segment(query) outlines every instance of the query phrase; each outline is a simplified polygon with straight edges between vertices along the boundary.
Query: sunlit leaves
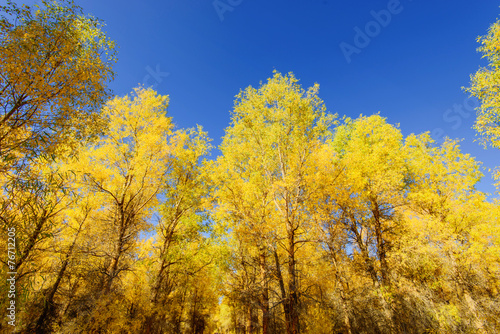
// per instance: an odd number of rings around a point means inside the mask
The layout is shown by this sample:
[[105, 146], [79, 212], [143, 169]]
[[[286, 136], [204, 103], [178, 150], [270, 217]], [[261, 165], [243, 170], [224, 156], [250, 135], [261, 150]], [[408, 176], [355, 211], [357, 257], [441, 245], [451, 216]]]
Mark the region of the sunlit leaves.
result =
[[99, 132], [102, 127], [98, 121], [97, 111], [108, 95], [106, 84], [113, 76], [111, 68], [114, 58], [114, 43], [108, 40], [102, 30], [102, 23], [94, 18], [84, 16], [79, 8], [71, 2], [53, 3], [43, 2], [43, 7], [37, 10], [26, 7], [19, 8], [10, 2], [2, 8], [3, 13], [0, 26], [2, 38], [0, 44], [0, 148], [4, 165], [10, 162], [5, 160], [7, 156], [28, 150], [38, 152], [57, 150], [58, 143], [72, 141]]
[[[481, 104], [477, 111], [477, 119], [474, 128], [481, 137], [481, 141], [485, 146], [490, 145], [495, 148], [500, 148], [500, 71], [500, 20], [490, 26], [487, 35], [478, 37], [478, 41], [482, 45], [477, 49], [482, 53], [482, 57], [488, 59], [488, 66], [481, 68], [473, 75], [471, 75], [471, 84], [466, 90], [472, 95], [476, 97], [480, 100]], [[494, 174], [494, 178], [498, 181], [496, 185], [500, 187], [500, 170], [497, 169]]]

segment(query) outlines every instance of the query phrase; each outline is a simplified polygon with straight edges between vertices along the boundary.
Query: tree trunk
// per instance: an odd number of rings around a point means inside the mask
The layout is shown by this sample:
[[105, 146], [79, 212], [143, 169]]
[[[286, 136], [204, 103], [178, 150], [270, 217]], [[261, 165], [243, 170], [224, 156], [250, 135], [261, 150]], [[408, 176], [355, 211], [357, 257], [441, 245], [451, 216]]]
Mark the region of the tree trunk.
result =
[[252, 313], [252, 309], [251, 304], [252, 303], [248, 302], [246, 313], [246, 326], [245, 326], [247, 334], [252, 334], [253, 332]]
[[53, 312], [55, 308], [54, 301], [54, 297], [59, 287], [68, 265], [74, 248], [76, 244], [79, 235], [86, 219], [86, 215], [85, 218], [81, 223], [72, 243], [69, 248], [65, 256], [65, 258], [59, 271], [55, 282], [49, 291], [42, 311], [36, 323], [35, 330], [36, 333], [44, 333], [45, 330], [50, 330], [51, 322], [52, 321], [51, 317]]
[[119, 272], [119, 262], [121, 255], [122, 257], [123, 250], [125, 243], [125, 235], [127, 227], [128, 227], [129, 219], [128, 217], [125, 217], [125, 213], [120, 206], [120, 228], [118, 240], [116, 253], [113, 258], [111, 268], [105, 289], [105, 294], [109, 294], [111, 290], [112, 283], [118, 274]]
[[289, 292], [289, 296], [288, 300], [289, 306], [290, 320], [287, 324], [287, 332], [290, 334], [298, 334], [300, 330], [299, 325], [298, 302], [298, 293], [296, 269], [295, 256], [295, 244], [293, 228], [289, 233], [288, 240], [289, 253], [288, 260], [289, 282], [288, 281]]
[[346, 297], [345, 292], [349, 288], [339, 268], [338, 263], [336, 256], [334, 247], [328, 242], [329, 254], [330, 252], [330, 257], [334, 265], [336, 277], [340, 292], [341, 301], [341, 305], [343, 313], [343, 320], [348, 334], [352, 334], [352, 331], [349, 317], [349, 313], [348, 302]]
[[268, 283], [266, 263], [266, 256], [265, 251], [262, 247], [261, 249], [259, 261], [262, 286], [261, 304], [262, 316], [262, 334], [268, 334], [269, 322], [269, 302]]
[[285, 315], [285, 319], [287, 331], [288, 334], [289, 332], [288, 330], [291, 319], [290, 320], [290, 315], [288, 297], [286, 292], [284, 283], [281, 271], [281, 269], [277, 252], [276, 248], [273, 252], [275, 261], [277, 278], [279, 283], [282, 300], [283, 310]]

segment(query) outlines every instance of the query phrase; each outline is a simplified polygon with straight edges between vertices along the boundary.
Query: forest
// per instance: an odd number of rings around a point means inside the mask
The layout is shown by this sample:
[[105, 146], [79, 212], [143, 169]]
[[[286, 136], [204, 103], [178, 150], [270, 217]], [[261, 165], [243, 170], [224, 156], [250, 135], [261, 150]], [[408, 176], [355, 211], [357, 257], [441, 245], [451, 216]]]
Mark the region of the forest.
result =
[[[483, 174], [480, 161], [462, 152], [458, 140], [447, 139], [440, 145], [427, 132], [404, 136], [398, 124], [389, 124], [382, 114], [362, 115], [354, 119], [329, 112], [319, 94], [319, 84], [303, 88], [293, 73], [270, 72], [270, 77], [257, 87], [244, 87], [235, 98], [230, 121], [218, 149], [203, 127], [179, 128], [167, 114], [170, 98], [144, 86], [133, 87], [127, 96], [114, 96], [109, 88], [117, 55], [116, 44], [106, 36], [101, 22], [69, 1], [47, 2], [38, 10], [9, 1], [0, 7], [0, 250], [1, 333], [184, 333], [188, 334], [409, 333], [499, 333], [500, 327], [500, 204], [498, 198], [475, 189]], [[474, 127], [485, 146], [500, 149], [500, 22], [495, 22], [479, 41], [479, 50], [490, 64], [474, 73], [466, 91], [480, 100]], [[500, 190], [500, 171], [493, 172]]]

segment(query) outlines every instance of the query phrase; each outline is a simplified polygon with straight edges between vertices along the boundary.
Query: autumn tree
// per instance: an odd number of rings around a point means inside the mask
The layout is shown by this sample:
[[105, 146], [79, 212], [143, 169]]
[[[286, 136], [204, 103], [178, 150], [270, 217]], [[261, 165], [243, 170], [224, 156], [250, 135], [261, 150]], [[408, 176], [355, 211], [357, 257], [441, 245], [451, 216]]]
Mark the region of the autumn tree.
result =
[[12, 166], [22, 156], [55, 151], [59, 142], [74, 140], [96, 132], [101, 124], [97, 121], [100, 105], [108, 98], [107, 82], [114, 76], [111, 67], [114, 61], [114, 43], [109, 41], [102, 30], [103, 25], [99, 20], [83, 14], [81, 8], [71, 2], [51, 3], [43, 1], [43, 6], [39, 11], [26, 6], [19, 7], [11, 1], [7, 1], [7, 5], [1, 6], [0, 33], [1, 38], [0, 51], [0, 149], [2, 169]]
[[[45, 271], [38, 269], [36, 273], [38, 277], [45, 276], [44, 283], [28, 307], [29, 317], [27, 321], [27, 330], [38, 333], [49, 333], [57, 330], [57, 322], [64, 318], [68, 306], [72, 304], [71, 281], [77, 281], [80, 277], [78, 263], [83, 260], [88, 249], [85, 244], [92, 239], [92, 235], [96, 231], [90, 226], [92, 219], [92, 210], [99, 205], [95, 201], [100, 199], [90, 194], [77, 193], [70, 185], [67, 190], [68, 195], [66, 201], [67, 205], [59, 213], [60, 222], [56, 225], [57, 233], [52, 233], [52, 244], [45, 256], [50, 264]], [[67, 183], [74, 182], [74, 178], [67, 176]]]
[[172, 134], [173, 125], [166, 115], [166, 108], [168, 104], [168, 97], [159, 95], [151, 89], [136, 88], [132, 96], [117, 97], [107, 103], [102, 110], [103, 116], [109, 125], [104, 136], [88, 144], [83, 148], [73, 168], [80, 178], [77, 182], [77, 186], [100, 195], [101, 201], [99, 206], [93, 209], [99, 212], [94, 223], [100, 227], [96, 254], [101, 260], [102, 271], [99, 275], [100, 281], [94, 292], [97, 305], [93, 313], [89, 326], [104, 326], [106, 322], [102, 316], [101, 307], [107, 307], [110, 298], [117, 298], [121, 289], [115, 286], [124, 273], [133, 269], [133, 265], [137, 250], [139, 234], [149, 229], [150, 210], [157, 203], [163, 181], [170, 168], [171, 144], [168, 139]]
[[[400, 232], [399, 209], [405, 202], [405, 172], [402, 137], [398, 129], [386, 123], [382, 117], [375, 115], [354, 120], [346, 118], [344, 122], [335, 129], [334, 136], [319, 150], [315, 152], [315, 172], [307, 174], [307, 183], [314, 188], [309, 203], [309, 214], [316, 223], [315, 230], [320, 245], [319, 252], [326, 252], [325, 256], [332, 267], [336, 293], [341, 308], [338, 313], [342, 315], [345, 332], [351, 333], [354, 315], [351, 311], [356, 303], [349, 297], [355, 294], [364, 295], [371, 284], [375, 289], [385, 289], [391, 284], [392, 276], [390, 257], [396, 235]], [[377, 308], [386, 313], [386, 326], [391, 326], [391, 307], [381, 300]]]
[[[389, 124], [379, 115], [347, 120], [335, 129], [334, 136], [314, 153], [316, 172], [307, 174], [307, 183], [316, 185], [309, 202], [310, 216], [316, 223], [315, 233], [319, 242], [317, 252], [324, 253], [324, 265], [331, 274], [333, 286], [317, 284], [334, 293], [331, 298], [317, 297], [323, 304], [323, 313], [333, 308], [330, 320], [334, 329], [348, 332], [421, 332], [429, 329], [438, 332], [456, 331], [460, 327], [479, 332], [496, 325], [490, 320], [496, 312], [491, 312], [491, 295], [476, 287], [489, 285], [486, 281], [478, 282], [486, 277], [498, 277], [498, 258], [489, 253], [484, 253], [485, 247], [496, 249], [498, 236], [494, 215], [499, 206], [487, 201], [484, 195], [473, 187], [481, 177], [478, 163], [471, 157], [460, 152], [457, 142], [449, 140], [437, 147], [428, 134], [411, 135], [404, 139], [399, 129]], [[458, 298], [443, 297], [444, 291], [457, 291]], [[481, 265], [473, 259], [480, 255], [484, 260]], [[466, 257], [468, 266], [460, 267]], [[490, 244], [486, 247], [486, 234]]]
[[[305, 172], [309, 167], [310, 155], [318, 146], [328, 130], [332, 117], [326, 115], [323, 103], [317, 95], [319, 86], [314, 86], [305, 91], [298, 85], [297, 80], [292, 74], [285, 75], [275, 72], [273, 77], [258, 89], [249, 87], [238, 95], [232, 115], [232, 124], [227, 130], [221, 146], [222, 156], [217, 160], [220, 182], [215, 196], [220, 214], [227, 217], [237, 236], [246, 233], [252, 240], [257, 254], [263, 258], [263, 264], [265, 269], [265, 258], [273, 253], [277, 259], [277, 247], [284, 253], [284, 259], [280, 257], [276, 263], [277, 270], [284, 272], [278, 276], [281, 293], [280, 303], [283, 307], [287, 333], [299, 333], [300, 301], [298, 258], [302, 244], [308, 242], [306, 232], [309, 221], [305, 213], [304, 204], [308, 194], [308, 186], [305, 182]], [[268, 279], [261, 279], [261, 284], [265, 284]], [[263, 310], [265, 320], [266, 307], [264, 303]], [[265, 285], [261, 289], [265, 295]]]
[[[473, 96], [478, 98], [481, 103], [477, 110], [477, 119], [474, 127], [477, 132], [482, 138], [482, 142], [485, 146], [489, 145], [494, 148], [500, 148], [500, 98], [498, 97], [500, 90], [499, 80], [500, 68], [500, 20], [490, 26], [487, 35], [478, 37], [478, 41], [482, 45], [477, 49], [482, 53], [482, 57], [488, 59], [488, 65], [479, 69], [475, 74], [471, 75], [471, 84], [466, 90]], [[498, 182], [496, 186], [500, 186], [500, 171], [495, 172], [495, 178]]]
[[498, 331], [498, 323], [495, 319], [498, 313], [495, 308], [499, 276], [498, 239], [498, 203], [488, 201], [485, 194], [477, 190], [475, 186], [482, 176], [479, 163], [472, 157], [461, 152], [457, 142], [450, 139], [437, 148], [432, 145], [433, 140], [425, 134], [420, 136], [409, 136], [406, 141], [405, 148], [411, 158], [408, 169], [412, 181], [409, 191], [409, 206], [405, 216], [407, 231], [400, 238], [400, 250], [397, 256], [400, 272], [405, 283], [400, 285], [408, 291], [416, 292], [410, 286], [418, 281], [421, 286], [420, 293], [434, 295], [434, 305], [429, 307], [439, 332], [457, 331], [460, 327], [472, 332], [482, 333]]
[[67, 177], [53, 161], [77, 148], [79, 141], [102, 130], [104, 124], [99, 121], [99, 108], [109, 95], [106, 85], [113, 75], [111, 67], [114, 60], [114, 44], [107, 39], [102, 29], [102, 23], [92, 17], [84, 15], [81, 9], [70, 2], [53, 3], [43, 2], [42, 8], [19, 7], [10, 0], [0, 8], [0, 185], [2, 194], [0, 198], [0, 223], [2, 228], [15, 227], [18, 239], [17, 264], [19, 271], [18, 282], [20, 289], [23, 285], [34, 287], [25, 291], [31, 295], [22, 298], [28, 305], [39, 297], [36, 292], [42, 272], [45, 278], [52, 267], [49, 255], [56, 245], [64, 220], [62, 212], [70, 206], [73, 199], [69, 194], [72, 188]]
[[[14, 228], [16, 233], [14, 269], [17, 273], [16, 282], [19, 295], [18, 304], [20, 311], [18, 315], [21, 324], [26, 314], [20, 310], [29, 308], [30, 303], [37, 298], [37, 291], [40, 287], [41, 279], [40, 274], [50, 272], [52, 268], [50, 259], [61, 222], [61, 212], [66, 209], [71, 201], [70, 197], [66, 191], [69, 186], [66, 177], [56, 168], [52, 168], [50, 160], [41, 158], [34, 160], [37, 164], [29, 169], [29, 176], [28, 180], [18, 179], [14, 182], [8, 182], [2, 190], [4, 196], [0, 208], [0, 214], [3, 228]], [[6, 257], [2, 262], [2, 273], [9, 271]], [[1, 240], [0, 244], [7, 247], [6, 240]], [[2, 292], [6, 285], [1, 284]]]
[[[161, 193], [164, 200], [158, 208], [158, 218], [155, 228], [155, 235], [152, 239], [150, 247], [151, 287], [150, 301], [152, 305], [151, 315], [147, 315], [143, 330], [148, 333], [154, 333], [164, 331], [179, 332], [187, 304], [185, 300], [187, 291], [183, 291], [199, 272], [206, 272], [206, 267], [212, 262], [210, 249], [207, 238], [203, 237], [201, 232], [208, 233], [205, 216], [202, 209], [203, 198], [207, 196], [208, 192], [206, 177], [201, 170], [201, 162], [203, 157], [207, 155], [211, 146], [207, 135], [199, 126], [198, 129], [178, 130], [171, 137], [170, 159], [168, 173], [163, 180]], [[199, 284], [194, 284], [197, 291], [197, 299], [203, 296]], [[170, 317], [169, 321], [163, 320]]]

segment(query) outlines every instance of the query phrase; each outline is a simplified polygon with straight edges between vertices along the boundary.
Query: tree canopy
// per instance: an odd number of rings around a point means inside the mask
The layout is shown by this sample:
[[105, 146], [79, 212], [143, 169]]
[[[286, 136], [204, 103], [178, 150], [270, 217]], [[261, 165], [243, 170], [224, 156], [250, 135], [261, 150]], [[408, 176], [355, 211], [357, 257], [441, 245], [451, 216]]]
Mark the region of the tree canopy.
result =
[[[107, 84], [113, 77], [114, 45], [103, 32], [103, 24], [70, 2], [48, 3], [38, 10], [8, 2], [1, 7], [0, 86], [0, 247], [8, 252], [1, 257], [0, 286], [1, 331], [17, 333], [268, 333], [493, 333], [500, 331], [500, 202], [476, 188], [483, 175], [478, 160], [460, 150], [459, 141], [448, 139], [438, 145], [428, 132], [403, 135], [399, 125], [391, 124], [380, 113], [350, 118], [329, 112], [320, 96], [318, 83], [304, 89], [294, 74], [274, 71], [268, 80], [241, 90], [236, 99], [216, 157], [210, 157], [213, 141], [202, 127], [178, 128], [168, 113], [170, 97], [147, 87], [137, 86], [128, 95], [112, 97]], [[488, 144], [499, 149], [497, 85], [499, 22], [493, 24], [480, 49], [491, 64], [474, 75], [469, 92], [481, 100], [476, 128]]]

